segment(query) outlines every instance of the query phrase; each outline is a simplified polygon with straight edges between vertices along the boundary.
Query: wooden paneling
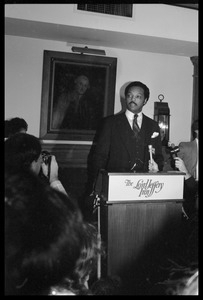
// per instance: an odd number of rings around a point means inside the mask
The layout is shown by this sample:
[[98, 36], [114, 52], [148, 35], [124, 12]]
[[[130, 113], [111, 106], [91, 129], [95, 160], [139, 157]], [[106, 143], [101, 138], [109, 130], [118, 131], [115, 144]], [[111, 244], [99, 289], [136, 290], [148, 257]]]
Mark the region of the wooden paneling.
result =
[[52, 154], [56, 156], [57, 161], [60, 167], [65, 167], [70, 168], [68, 167], [75, 168], [86, 168], [87, 166], [87, 159], [90, 149], [91, 145], [84, 145], [70, 144], [66, 144], [42, 143], [42, 146], [43, 150], [47, 150], [48, 151]]

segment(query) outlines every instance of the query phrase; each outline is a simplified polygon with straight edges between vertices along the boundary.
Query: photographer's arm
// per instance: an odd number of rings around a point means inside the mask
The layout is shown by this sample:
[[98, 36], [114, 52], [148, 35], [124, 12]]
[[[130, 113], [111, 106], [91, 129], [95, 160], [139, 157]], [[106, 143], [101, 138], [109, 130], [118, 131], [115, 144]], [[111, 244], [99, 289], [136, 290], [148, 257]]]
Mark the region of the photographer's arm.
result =
[[178, 170], [185, 173], [185, 180], [189, 179], [192, 175], [189, 173], [185, 165], [183, 160], [179, 157], [176, 157], [174, 158], [175, 162], [175, 167], [179, 169]]
[[[58, 178], [58, 164], [54, 155], [51, 156], [50, 173], [50, 179], [49, 177], [50, 186], [55, 189], [67, 195], [67, 193], [65, 189], [62, 184]], [[44, 163], [42, 163], [42, 169], [45, 176], [47, 176], [48, 172], [48, 166]]]

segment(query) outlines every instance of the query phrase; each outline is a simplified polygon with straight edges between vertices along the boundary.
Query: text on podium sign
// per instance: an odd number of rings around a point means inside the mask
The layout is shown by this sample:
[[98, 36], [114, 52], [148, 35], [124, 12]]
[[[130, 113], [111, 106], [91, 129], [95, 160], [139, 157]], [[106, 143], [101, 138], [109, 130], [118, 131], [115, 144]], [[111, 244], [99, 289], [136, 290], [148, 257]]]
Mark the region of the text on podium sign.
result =
[[184, 177], [183, 173], [163, 174], [141, 173], [143, 174], [135, 173], [108, 173], [108, 201], [120, 201], [127, 200], [125, 201], [136, 200], [176, 200], [183, 199], [183, 191]]

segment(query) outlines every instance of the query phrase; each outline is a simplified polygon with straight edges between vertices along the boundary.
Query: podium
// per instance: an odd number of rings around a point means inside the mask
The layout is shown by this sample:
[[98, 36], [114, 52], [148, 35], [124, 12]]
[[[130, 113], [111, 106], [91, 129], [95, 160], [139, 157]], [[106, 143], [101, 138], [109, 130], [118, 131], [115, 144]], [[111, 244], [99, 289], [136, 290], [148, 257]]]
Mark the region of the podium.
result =
[[171, 172], [145, 173], [109, 173], [102, 170], [98, 179], [97, 190], [100, 197], [100, 215], [99, 220], [102, 240], [106, 248], [106, 256], [101, 265], [101, 270], [102, 276], [110, 276], [117, 275], [125, 279], [133, 273], [135, 277], [140, 275], [143, 270], [162, 255], [167, 255], [167, 252], [173, 251], [178, 238], [178, 233], [182, 216], [184, 173], [176, 171]]

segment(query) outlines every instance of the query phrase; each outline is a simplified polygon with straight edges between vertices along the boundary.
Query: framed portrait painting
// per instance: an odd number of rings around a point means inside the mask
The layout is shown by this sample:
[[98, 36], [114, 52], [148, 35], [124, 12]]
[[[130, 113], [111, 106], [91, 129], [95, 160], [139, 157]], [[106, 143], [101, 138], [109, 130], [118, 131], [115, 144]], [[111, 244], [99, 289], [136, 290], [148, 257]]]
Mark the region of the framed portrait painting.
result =
[[111, 57], [104, 57], [92, 55], [78, 54], [54, 51], [44, 50], [42, 88], [40, 128], [40, 138], [46, 140], [65, 140], [92, 141], [99, 124], [103, 118], [114, 113], [115, 84], [116, 78], [117, 58]]

